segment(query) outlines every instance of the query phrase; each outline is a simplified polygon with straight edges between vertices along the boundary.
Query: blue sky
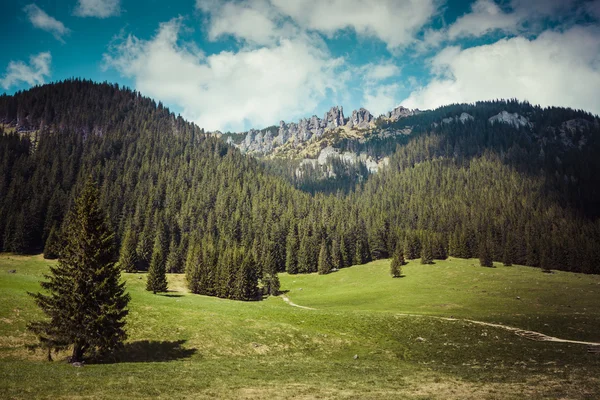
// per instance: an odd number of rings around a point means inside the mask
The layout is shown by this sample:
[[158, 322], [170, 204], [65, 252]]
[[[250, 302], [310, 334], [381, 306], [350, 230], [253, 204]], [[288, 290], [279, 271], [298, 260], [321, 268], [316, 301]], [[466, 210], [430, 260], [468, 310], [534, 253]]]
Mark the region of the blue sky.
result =
[[237, 131], [277, 124], [280, 119], [292, 121], [315, 114], [321, 116], [333, 105], [343, 105], [346, 115], [363, 106], [377, 116], [398, 105], [426, 109], [450, 103], [502, 98], [518, 98], [535, 104], [569, 106], [600, 114], [600, 0], [479, 0], [473, 1], [429, 0], [144, 0], [17, 0], [0, 4], [0, 90], [10, 94], [34, 85], [74, 77], [125, 84], [163, 103], [207, 130]]

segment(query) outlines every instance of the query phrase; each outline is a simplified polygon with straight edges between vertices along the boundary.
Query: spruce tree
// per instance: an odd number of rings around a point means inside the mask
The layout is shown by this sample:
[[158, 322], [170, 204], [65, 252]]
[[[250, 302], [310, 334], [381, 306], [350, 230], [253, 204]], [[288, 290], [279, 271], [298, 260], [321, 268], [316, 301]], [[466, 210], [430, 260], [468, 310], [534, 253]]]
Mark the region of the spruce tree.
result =
[[340, 247], [338, 239], [334, 239], [332, 243], [331, 253], [332, 267], [335, 269], [339, 269], [343, 267], [343, 263], [341, 250]]
[[166, 261], [164, 251], [164, 243], [162, 233], [160, 229], [155, 238], [151, 262], [149, 270], [148, 269], [146, 290], [151, 291], [155, 294], [158, 292], [166, 292], [168, 288], [166, 276]]
[[332, 266], [331, 260], [327, 245], [325, 241], [323, 241], [320, 249], [318, 263], [318, 274], [328, 274], [331, 272]]
[[405, 261], [402, 246], [398, 243], [394, 252], [393, 257], [390, 264], [390, 272], [393, 278], [402, 277], [402, 267], [405, 263]]
[[56, 259], [59, 257], [61, 248], [62, 248], [57, 226], [54, 224], [51, 229], [45, 244], [44, 249], [44, 259]]
[[170, 241], [169, 249], [166, 261], [166, 271], [170, 273], [178, 273], [182, 272], [182, 263], [180, 251], [180, 247], [176, 244], [175, 238], [172, 238], [171, 243]]
[[197, 294], [202, 293], [201, 282], [201, 258], [202, 252], [195, 238], [190, 241], [190, 243], [186, 259], [185, 268], [185, 276], [188, 288], [191, 292]]
[[433, 255], [431, 239], [430, 237], [426, 235], [423, 238], [421, 246], [421, 264], [433, 264]]
[[486, 267], [493, 267], [492, 249], [489, 237], [485, 236], [481, 238], [481, 241], [479, 247], [479, 257], [480, 265]]
[[514, 262], [515, 256], [515, 248], [513, 236], [512, 232], [509, 231], [506, 236], [506, 240], [505, 240], [502, 259], [503, 265], [507, 266], [511, 266]]
[[234, 295], [230, 297], [237, 300], [243, 300], [248, 301], [257, 299], [258, 295], [257, 277], [256, 273], [257, 269], [254, 259], [251, 253], [242, 251], [239, 257], [234, 257], [241, 263], [238, 267]]
[[298, 274], [298, 260], [299, 242], [297, 230], [296, 225], [293, 223], [287, 236], [286, 251], [286, 271], [290, 274]]
[[125, 291], [125, 284], [120, 282], [120, 270], [115, 262], [114, 235], [110, 230], [98, 201], [98, 190], [90, 177], [67, 217], [63, 232], [65, 244], [57, 266], [50, 267], [50, 274], [46, 276], [48, 280], [40, 284], [46, 293], [30, 294], [43, 312], [50, 319], [30, 323], [27, 328], [36, 334], [42, 346], [48, 349], [63, 349], [73, 345], [71, 361], [78, 362], [88, 355], [103, 356], [118, 349], [126, 337], [124, 319], [128, 313], [127, 307], [130, 297]]
[[125, 271], [130, 273], [136, 271], [137, 260], [136, 245], [136, 239], [134, 231], [129, 226], [125, 232], [121, 247], [119, 259], [119, 267]]

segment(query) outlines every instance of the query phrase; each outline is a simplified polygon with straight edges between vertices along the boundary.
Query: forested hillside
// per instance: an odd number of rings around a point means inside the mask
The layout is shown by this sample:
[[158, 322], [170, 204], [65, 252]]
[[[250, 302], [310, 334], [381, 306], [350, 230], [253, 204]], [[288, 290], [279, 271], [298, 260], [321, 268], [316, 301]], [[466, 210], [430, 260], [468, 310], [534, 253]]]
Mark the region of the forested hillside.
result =
[[[219, 139], [206, 136], [202, 130], [140, 94], [114, 85], [71, 80], [0, 97], [0, 246], [3, 251], [59, 253], [63, 215], [90, 174], [100, 185], [102, 207], [107, 211], [119, 245], [121, 266], [128, 270], [147, 270], [153, 263], [163, 265], [170, 272], [186, 272], [191, 291], [221, 297], [248, 300], [257, 298], [260, 285], [271, 291], [277, 290], [277, 271], [326, 273], [330, 270], [389, 256], [397, 246], [402, 246], [408, 258], [489, 257], [504, 262], [593, 273], [600, 273], [600, 221], [598, 217], [598, 162], [594, 160], [599, 138], [597, 125], [577, 124], [569, 147], [555, 128], [574, 118], [594, 119], [587, 114], [563, 109], [540, 110], [557, 139], [549, 134], [532, 142], [531, 135], [503, 124], [489, 125], [477, 121], [418, 129], [402, 143], [395, 143], [389, 166], [366, 180], [350, 195], [309, 194], [295, 189], [291, 183]], [[514, 103], [496, 103], [495, 107], [516, 107]]]

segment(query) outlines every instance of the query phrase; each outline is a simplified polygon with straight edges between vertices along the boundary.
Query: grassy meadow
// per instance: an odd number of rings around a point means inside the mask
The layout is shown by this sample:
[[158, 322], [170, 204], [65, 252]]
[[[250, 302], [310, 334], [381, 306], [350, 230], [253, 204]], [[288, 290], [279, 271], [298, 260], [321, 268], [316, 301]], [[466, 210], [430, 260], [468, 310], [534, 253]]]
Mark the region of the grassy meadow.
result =
[[[272, 398], [445, 399], [600, 398], [600, 354], [588, 353], [587, 345], [532, 341], [503, 329], [474, 324], [463, 319], [505, 324], [566, 339], [600, 342], [600, 277], [562, 272], [543, 274], [540, 270], [521, 266], [481, 268], [476, 260], [451, 259], [421, 266], [416, 259], [403, 267], [404, 277], [393, 279], [389, 276], [389, 259], [349, 268], [325, 276], [280, 274], [282, 289], [291, 302], [314, 309], [294, 308], [280, 296], [247, 303], [187, 294], [183, 275], [169, 275], [170, 292], [157, 295], [145, 291], [145, 274], [124, 274], [132, 298], [127, 328], [129, 337], [118, 362], [74, 367], [64, 361], [67, 353], [54, 355], [55, 362], [46, 362], [44, 353], [27, 350], [36, 339], [25, 330], [26, 322], [41, 316], [26, 291], [37, 291], [50, 262], [39, 256], [28, 257], [0, 254], [0, 398], [113, 398], [242, 398], [253, 399]], [[445, 321], [436, 317], [454, 317]]]

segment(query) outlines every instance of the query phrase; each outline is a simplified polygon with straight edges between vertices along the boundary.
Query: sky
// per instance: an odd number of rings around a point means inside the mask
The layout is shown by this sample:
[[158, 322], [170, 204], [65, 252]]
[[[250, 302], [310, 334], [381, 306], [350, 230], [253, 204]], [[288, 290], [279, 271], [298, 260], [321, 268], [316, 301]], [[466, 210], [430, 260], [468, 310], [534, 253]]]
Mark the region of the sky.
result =
[[428, 110], [445, 104], [514, 98], [545, 106], [565, 106], [600, 114], [600, 0], [236, 0], [13, 0], [0, 3], [0, 91], [9, 94], [37, 85], [75, 77], [122, 84], [156, 100], [207, 130], [242, 131], [323, 114], [333, 105], [342, 105], [346, 116], [362, 106], [377, 117], [399, 105]]

